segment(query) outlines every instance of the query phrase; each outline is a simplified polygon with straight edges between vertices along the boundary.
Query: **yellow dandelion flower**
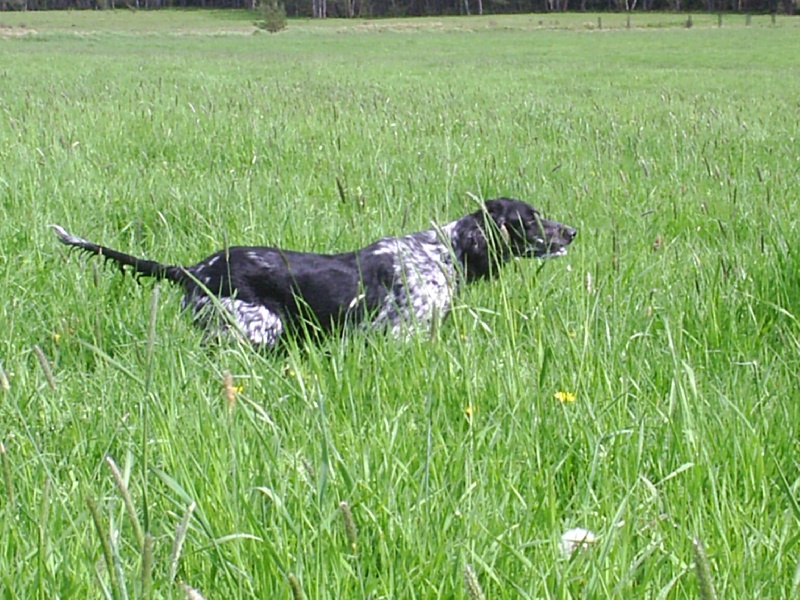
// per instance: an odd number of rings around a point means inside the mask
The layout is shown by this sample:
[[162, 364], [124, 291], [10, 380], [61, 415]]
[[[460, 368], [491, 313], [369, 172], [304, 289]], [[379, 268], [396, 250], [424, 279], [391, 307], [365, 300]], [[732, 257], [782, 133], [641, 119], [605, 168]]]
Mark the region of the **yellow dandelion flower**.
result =
[[559, 391], [554, 394], [554, 398], [560, 402], [564, 403], [568, 403], [576, 401], [576, 396], [574, 393], [567, 391]]
[[61, 337], [59, 333], [55, 332], [53, 334], [52, 332], [52, 337], [53, 341], [57, 344], [59, 343]]
[[474, 414], [475, 410], [471, 405], [469, 405], [465, 407], [464, 412], [465, 416], [469, 419], [471, 419]]

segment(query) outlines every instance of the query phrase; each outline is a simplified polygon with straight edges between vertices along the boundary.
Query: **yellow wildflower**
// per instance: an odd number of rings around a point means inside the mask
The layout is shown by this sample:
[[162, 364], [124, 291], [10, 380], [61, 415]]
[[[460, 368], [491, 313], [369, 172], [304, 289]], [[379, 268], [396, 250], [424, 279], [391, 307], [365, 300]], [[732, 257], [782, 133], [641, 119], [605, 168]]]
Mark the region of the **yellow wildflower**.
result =
[[559, 391], [554, 394], [554, 398], [560, 402], [564, 403], [568, 403], [576, 401], [576, 396], [574, 393], [567, 391]]

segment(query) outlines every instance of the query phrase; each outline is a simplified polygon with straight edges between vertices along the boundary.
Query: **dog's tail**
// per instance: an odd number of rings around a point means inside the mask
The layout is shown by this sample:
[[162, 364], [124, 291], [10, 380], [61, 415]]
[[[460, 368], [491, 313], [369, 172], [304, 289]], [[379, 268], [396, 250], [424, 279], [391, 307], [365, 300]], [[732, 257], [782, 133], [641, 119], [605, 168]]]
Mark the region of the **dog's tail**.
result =
[[187, 277], [186, 270], [182, 267], [165, 265], [157, 262], [138, 258], [94, 243], [68, 233], [65, 229], [57, 225], [52, 225], [59, 241], [66, 245], [80, 249], [91, 254], [101, 256], [107, 260], [111, 260], [119, 265], [120, 269], [125, 273], [125, 267], [130, 267], [136, 277], [153, 277], [159, 280], [165, 279], [177, 283], [183, 283]]

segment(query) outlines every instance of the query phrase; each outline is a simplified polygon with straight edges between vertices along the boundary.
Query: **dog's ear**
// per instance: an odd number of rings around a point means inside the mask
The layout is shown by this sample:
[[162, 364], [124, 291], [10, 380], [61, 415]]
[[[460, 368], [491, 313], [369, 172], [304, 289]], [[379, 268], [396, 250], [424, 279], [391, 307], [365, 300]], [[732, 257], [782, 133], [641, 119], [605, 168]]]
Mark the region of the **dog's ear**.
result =
[[484, 234], [496, 244], [500, 242], [500, 247], [507, 247], [511, 242], [511, 234], [508, 228], [507, 215], [502, 206], [496, 202], [490, 202], [485, 205], [483, 210]]
[[484, 219], [485, 229], [488, 235], [493, 235], [489, 232], [499, 232], [502, 241], [507, 244], [510, 242], [510, 235], [507, 224], [507, 216], [502, 206], [496, 202], [489, 202], [484, 207]]
[[489, 246], [485, 232], [485, 216], [478, 212], [460, 220], [460, 237], [462, 241], [460, 243], [461, 259], [464, 265], [468, 279], [480, 278], [487, 274], [489, 267], [488, 262]]
[[468, 234], [468, 254], [471, 258], [482, 257], [486, 256], [488, 248], [488, 244], [484, 230], [480, 226], [476, 226], [470, 230]]
[[484, 206], [484, 213], [491, 217], [499, 228], [500, 227], [505, 224], [505, 217], [504, 212], [501, 205], [496, 201], [489, 201]]

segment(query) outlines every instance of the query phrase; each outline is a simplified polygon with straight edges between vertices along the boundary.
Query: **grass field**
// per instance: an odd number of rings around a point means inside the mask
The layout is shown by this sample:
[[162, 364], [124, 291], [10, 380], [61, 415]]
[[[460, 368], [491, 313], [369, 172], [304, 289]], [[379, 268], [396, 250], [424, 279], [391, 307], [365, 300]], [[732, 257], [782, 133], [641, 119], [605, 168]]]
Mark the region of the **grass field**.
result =
[[[690, 30], [683, 15], [635, 15], [629, 31], [622, 15], [577, 15], [331, 22], [292, 21], [279, 35], [255, 33], [250, 13], [116, 11], [0, 14], [0, 460], [0, 598], [179, 598], [190, 585], [208, 598], [478, 598], [539, 598], [709, 598], [696, 573], [695, 538], [705, 545], [711, 584], [719, 598], [796, 598], [800, 587], [800, 250], [799, 20], [737, 17], [696, 16]], [[581, 230], [568, 256], [544, 263], [514, 262], [498, 280], [466, 287], [450, 317], [433, 336], [403, 342], [365, 333], [262, 355], [235, 343], [208, 348], [179, 307], [179, 290], [121, 278], [115, 270], [64, 252], [47, 226], [53, 222], [106, 245], [172, 263], [191, 263], [228, 244], [269, 244], [322, 251], [347, 250], [386, 235], [423, 229], [475, 209], [470, 197], [517, 196]], [[572, 527], [589, 528], [598, 538], [586, 551], [563, 557], [559, 538]]]

